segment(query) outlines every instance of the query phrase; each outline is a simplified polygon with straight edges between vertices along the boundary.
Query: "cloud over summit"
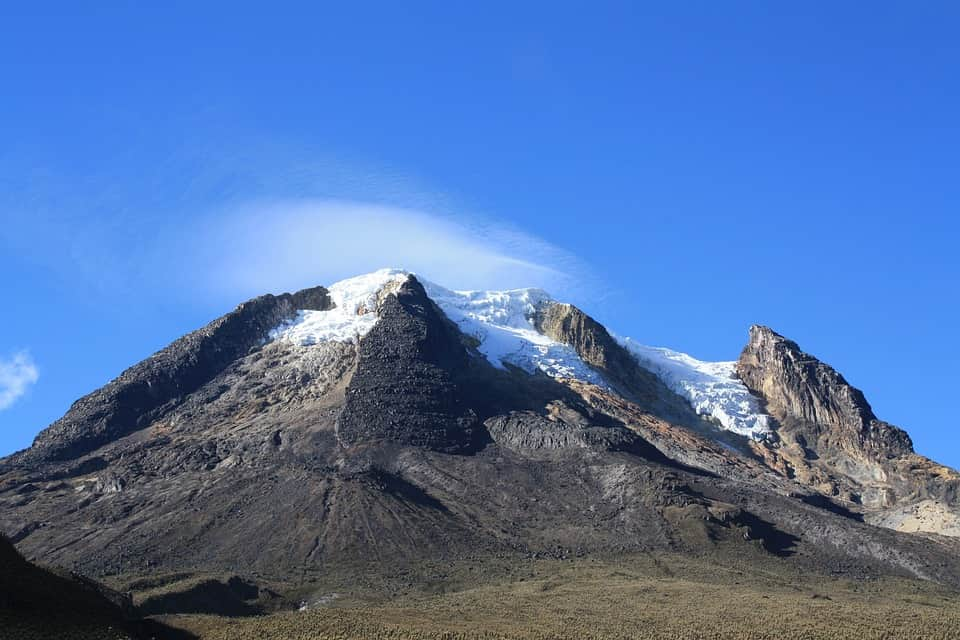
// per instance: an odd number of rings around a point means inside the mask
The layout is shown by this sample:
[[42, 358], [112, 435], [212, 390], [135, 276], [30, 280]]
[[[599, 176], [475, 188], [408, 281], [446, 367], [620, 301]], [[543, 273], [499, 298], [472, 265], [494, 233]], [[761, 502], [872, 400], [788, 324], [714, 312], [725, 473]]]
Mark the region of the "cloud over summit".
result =
[[411, 209], [347, 201], [325, 200], [301, 200], [261, 203], [206, 218], [192, 234], [193, 246], [187, 253], [191, 271], [204, 275], [205, 285], [226, 294], [247, 295], [288, 290], [321, 284], [386, 267], [410, 270], [446, 286], [461, 289], [540, 287], [559, 295], [573, 293], [586, 270], [574, 256], [538, 238], [502, 223], [479, 220], [464, 221]]

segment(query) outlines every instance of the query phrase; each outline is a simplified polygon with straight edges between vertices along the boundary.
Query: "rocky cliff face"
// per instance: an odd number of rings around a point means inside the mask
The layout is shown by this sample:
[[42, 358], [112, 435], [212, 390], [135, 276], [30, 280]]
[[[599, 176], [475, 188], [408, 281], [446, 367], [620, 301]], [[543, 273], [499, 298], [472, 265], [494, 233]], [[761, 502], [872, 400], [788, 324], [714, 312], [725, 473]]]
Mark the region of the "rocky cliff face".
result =
[[656, 376], [639, 366], [635, 359], [611, 337], [605, 327], [573, 305], [553, 302], [540, 306], [534, 318], [534, 324], [541, 333], [563, 344], [571, 346], [584, 361], [602, 373], [606, 379], [624, 392], [633, 394], [637, 399], [648, 404], [654, 404], [664, 395], [664, 389]]
[[752, 326], [749, 341], [738, 360], [737, 373], [748, 387], [766, 400], [768, 411], [783, 423], [791, 423], [797, 436], [802, 436], [811, 452], [827, 454], [831, 448], [840, 448], [849, 455], [880, 460], [914, 452], [908, 433], [901, 429], [877, 419], [861, 391], [852, 386], [834, 369], [801, 350], [796, 343], [763, 326]]
[[[908, 522], [904, 527], [925, 527], [926, 531], [951, 532], [956, 525], [958, 475], [954, 472], [914, 453], [910, 437], [904, 430], [878, 419], [861, 391], [852, 386], [833, 368], [801, 350], [798, 345], [766, 327], [755, 326], [750, 329], [750, 338], [737, 363], [737, 373], [746, 385], [765, 401], [767, 410], [777, 421], [780, 441], [762, 452], [779, 471], [826, 494], [866, 508], [868, 518], [881, 523]], [[942, 517], [913, 517], [914, 512], [922, 514], [940, 513]]]
[[652, 372], [640, 365], [635, 357], [613, 338], [604, 326], [575, 306], [567, 303], [550, 302], [539, 307], [533, 318], [534, 325], [540, 333], [573, 348], [582, 360], [602, 374], [603, 378], [615, 388], [618, 393], [627, 397], [649, 412], [671, 422], [696, 430], [709, 430], [709, 425], [691, 409], [690, 404], [671, 390]]

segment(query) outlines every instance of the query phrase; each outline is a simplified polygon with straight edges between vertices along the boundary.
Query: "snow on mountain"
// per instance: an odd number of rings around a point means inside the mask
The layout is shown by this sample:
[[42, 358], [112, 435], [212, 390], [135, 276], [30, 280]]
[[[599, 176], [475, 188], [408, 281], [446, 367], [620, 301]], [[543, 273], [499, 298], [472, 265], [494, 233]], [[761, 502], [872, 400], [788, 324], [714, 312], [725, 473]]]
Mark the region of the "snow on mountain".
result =
[[699, 415], [710, 416], [717, 420], [724, 429], [756, 439], [762, 438], [770, 432], [770, 417], [762, 413], [758, 400], [736, 376], [734, 361], [716, 362], [700, 361], [686, 354], [663, 348], [644, 346], [629, 338], [620, 338], [620, 342], [638, 361], [643, 367], [653, 372], [672, 390], [688, 400]]
[[327, 311], [301, 310], [293, 321], [280, 326], [273, 330], [269, 336], [274, 340], [284, 340], [305, 346], [327, 341], [350, 342], [355, 341], [367, 334], [377, 321], [376, 311], [378, 296], [383, 288], [392, 285], [397, 286], [407, 278], [409, 272], [393, 269], [382, 269], [375, 272], [339, 281], [327, 288], [335, 307]]
[[[453, 291], [425, 282], [427, 293], [464, 332], [477, 338], [480, 343], [479, 349], [495, 367], [507, 362], [529, 371], [539, 369], [552, 376], [574, 378], [604, 386], [608, 386], [597, 372], [581, 360], [574, 350], [541, 334], [535, 329], [531, 320], [538, 305], [552, 301], [547, 293], [538, 289], [524, 289], [508, 291]], [[770, 432], [769, 417], [761, 412], [758, 401], [735, 375], [735, 362], [704, 362], [685, 354], [662, 348], [648, 347], [627, 338], [619, 341], [637, 360], [640, 365], [656, 374], [669, 388], [689, 401], [698, 414], [713, 417], [724, 429], [757, 439]]]
[[[503, 291], [454, 291], [422, 279], [422, 284], [430, 297], [461, 330], [478, 341], [477, 349], [495, 367], [515, 366], [529, 372], [539, 370], [556, 378], [573, 378], [609, 388], [600, 374], [582, 361], [574, 349], [539, 333], [534, 326], [533, 318], [538, 306], [553, 301], [546, 292], [534, 288]], [[705, 362], [669, 349], [645, 346], [629, 338], [621, 338], [620, 342], [638, 361], [640, 365], [656, 374], [668, 387], [689, 401], [699, 414], [713, 417], [724, 429], [753, 438], [761, 438], [770, 431], [769, 418], [761, 412], [758, 401], [736, 377], [734, 362]], [[356, 341], [367, 333], [377, 321], [377, 303], [383, 288], [399, 286], [411, 273], [395, 269], [383, 269], [372, 273], [340, 281], [328, 288], [335, 307], [327, 311], [299, 311], [296, 319], [271, 331], [271, 338], [306, 346], [328, 341]]]
[[428, 282], [423, 282], [427, 293], [453, 322], [458, 325], [462, 332], [477, 339], [479, 343], [478, 349], [495, 367], [504, 368], [508, 363], [531, 373], [538, 369], [553, 377], [578, 379], [607, 387], [600, 374], [584, 363], [574, 349], [539, 333], [534, 327], [532, 319], [538, 305], [551, 301], [550, 297], [540, 289], [523, 289], [504, 291], [453, 291]]

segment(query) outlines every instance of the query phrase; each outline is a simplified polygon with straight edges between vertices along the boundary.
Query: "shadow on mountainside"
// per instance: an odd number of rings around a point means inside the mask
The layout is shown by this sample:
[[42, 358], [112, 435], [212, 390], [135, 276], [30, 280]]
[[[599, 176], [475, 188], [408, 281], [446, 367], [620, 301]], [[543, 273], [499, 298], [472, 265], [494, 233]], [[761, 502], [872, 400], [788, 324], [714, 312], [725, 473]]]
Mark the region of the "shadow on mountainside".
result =
[[748, 512], [741, 512], [736, 519], [736, 523], [748, 528], [750, 539], [759, 539], [762, 545], [767, 552], [779, 557], [789, 557], [795, 554], [797, 544], [802, 540], [798, 537], [787, 533], [777, 528], [772, 524]]
[[142, 619], [133, 606], [129, 595], [119, 593], [81, 575], [54, 569], [43, 568], [28, 562], [5, 536], [0, 535], [0, 637], [21, 639], [42, 638], [76, 638], [80, 640], [115, 639], [120, 638], [170, 640], [191, 640], [197, 637], [188, 632], [171, 628], [158, 621]]

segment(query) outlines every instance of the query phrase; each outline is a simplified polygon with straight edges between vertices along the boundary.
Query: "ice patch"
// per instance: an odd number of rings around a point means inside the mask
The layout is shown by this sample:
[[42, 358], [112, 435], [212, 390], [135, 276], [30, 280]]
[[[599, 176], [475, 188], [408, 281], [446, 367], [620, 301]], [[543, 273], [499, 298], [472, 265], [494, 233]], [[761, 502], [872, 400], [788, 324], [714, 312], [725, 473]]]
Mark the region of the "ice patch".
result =
[[409, 276], [408, 272], [394, 269], [383, 269], [372, 273], [340, 281], [330, 286], [328, 290], [335, 307], [327, 311], [299, 310], [295, 319], [273, 330], [269, 335], [272, 340], [284, 340], [300, 345], [306, 346], [328, 341], [355, 342], [368, 333], [378, 319], [376, 312], [378, 297], [381, 290], [389, 285], [402, 283]]
[[479, 343], [477, 349], [494, 366], [503, 369], [508, 363], [531, 373], [538, 370], [556, 378], [573, 378], [602, 386], [606, 385], [599, 373], [582, 361], [574, 349], [539, 333], [534, 327], [533, 320], [537, 307], [552, 300], [547, 293], [539, 289], [522, 289], [503, 291], [453, 291], [429, 282], [421, 281], [430, 297], [459, 328], [464, 334], [474, 337]]
[[704, 362], [682, 353], [663, 348], [642, 345], [629, 338], [618, 338], [621, 344], [636, 357], [641, 366], [656, 374], [667, 387], [688, 400], [698, 414], [714, 417], [724, 429], [755, 439], [763, 439], [771, 430], [769, 416], [762, 413], [758, 400], [736, 376], [734, 361]]

